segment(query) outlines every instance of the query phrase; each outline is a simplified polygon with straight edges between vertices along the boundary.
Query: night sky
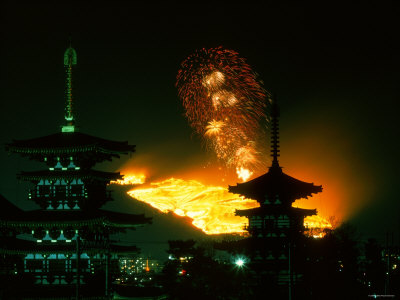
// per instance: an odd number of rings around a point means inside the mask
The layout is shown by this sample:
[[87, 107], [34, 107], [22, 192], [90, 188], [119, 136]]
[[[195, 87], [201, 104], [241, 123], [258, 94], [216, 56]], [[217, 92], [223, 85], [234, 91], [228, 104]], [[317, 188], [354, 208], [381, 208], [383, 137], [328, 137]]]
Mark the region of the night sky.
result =
[[[352, 222], [358, 229], [362, 240], [377, 236], [383, 243], [386, 231], [394, 232], [398, 244], [400, 203], [398, 195], [399, 145], [398, 106], [399, 57], [397, 12], [390, 4], [341, 6], [265, 5], [247, 3], [218, 5], [204, 2], [194, 5], [173, 3], [148, 5], [114, 1], [102, 5], [97, 2], [78, 2], [26, 4], [7, 1], [1, 5], [1, 95], [0, 124], [2, 145], [17, 139], [38, 137], [59, 131], [63, 121], [64, 93], [63, 55], [70, 35], [78, 56], [78, 64], [74, 76], [77, 124], [82, 132], [113, 140], [127, 140], [138, 147], [134, 156], [101, 165], [104, 170], [121, 171], [131, 168], [144, 168], [150, 173], [152, 181], [191, 172], [205, 163], [209, 157], [200, 140], [188, 125], [175, 86], [175, 79], [181, 62], [196, 49], [221, 46], [239, 52], [259, 75], [266, 89], [277, 95], [281, 111], [281, 163], [285, 172], [299, 179], [323, 185], [324, 192], [308, 203], [310, 208], [315, 207], [326, 216], [336, 215], [339, 220]], [[17, 172], [41, 167], [25, 159], [8, 155], [2, 146], [0, 152], [0, 193], [22, 208], [33, 208], [26, 200], [26, 186], [14, 178]], [[149, 225], [146, 232], [157, 237], [161, 232], [154, 232]], [[134, 201], [120, 193], [123, 202]], [[123, 207], [114, 202], [110, 207], [117, 209]], [[148, 211], [142, 205], [139, 212]]]

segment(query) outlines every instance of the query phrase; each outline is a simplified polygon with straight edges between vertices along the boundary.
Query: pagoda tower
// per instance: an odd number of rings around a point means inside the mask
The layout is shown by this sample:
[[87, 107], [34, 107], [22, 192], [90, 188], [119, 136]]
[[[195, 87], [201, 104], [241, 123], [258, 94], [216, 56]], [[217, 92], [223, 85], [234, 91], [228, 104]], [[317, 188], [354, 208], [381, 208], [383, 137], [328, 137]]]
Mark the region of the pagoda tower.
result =
[[20, 278], [29, 278], [31, 284], [29, 296], [39, 295], [41, 299], [47, 296], [57, 300], [56, 296], [74, 296], [79, 300], [92, 295], [105, 296], [109, 294], [111, 281], [119, 271], [118, 264], [118, 257], [138, 253], [137, 247], [114, 244], [110, 239], [110, 235], [151, 223], [151, 219], [143, 216], [100, 209], [107, 202], [113, 200], [107, 186], [112, 180], [123, 179], [121, 173], [97, 171], [93, 167], [98, 163], [135, 152], [135, 146], [124, 142], [108, 140], [78, 132], [75, 123], [73, 105], [72, 74], [77, 61], [76, 51], [70, 46], [64, 54], [64, 65], [66, 72], [65, 111], [65, 123], [59, 132], [47, 136], [25, 140], [16, 140], [6, 145], [6, 150], [45, 164], [47, 169], [30, 172], [21, 172], [16, 178], [32, 183], [28, 198], [41, 208], [31, 211], [23, 211], [0, 198], [1, 211], [8, 211], [0, 214], [0, 237], [2, 241], [0, 251], [3, 261], [13, 257], [12, 270], [4, 273]]
[[291, 287], [301, 278], [301, 270], [296, 262], [300, 264], [302, 259], [299, 255], [305, 238], [303, 234], [305, 230], [303, 223], [306, 216], [316, 215], [316, 209], [305, 209], [293, 207], [293, 202], [298, 199], [307, 198], [322, 191], [322, 186], [317, 186], [312, 183], [303, 182], [288, 175], [283, 172], [278, 160], [280, 151], [279, 146], [279, 125], [278, 121], [279, 111], [276, 100], [272, 100], [271, 107], [271, 150], [272, 164], [267, 173], [244, 183], [239, 183], [235, 186], [229, 186], [229, 191], [259, 202], [260, 207], [243, 210], [236, 210], [236, 215], [248, 218], [249, 222], [246, 228], [250, 235], [242, 244], [250, 257], [250, 262], [252, 270], [257, 273], [254, 277], [264, 278], [264, 282], [259, 282], [259, 286], [265, 284], [265, 279], [272, 285], [283, 285]]

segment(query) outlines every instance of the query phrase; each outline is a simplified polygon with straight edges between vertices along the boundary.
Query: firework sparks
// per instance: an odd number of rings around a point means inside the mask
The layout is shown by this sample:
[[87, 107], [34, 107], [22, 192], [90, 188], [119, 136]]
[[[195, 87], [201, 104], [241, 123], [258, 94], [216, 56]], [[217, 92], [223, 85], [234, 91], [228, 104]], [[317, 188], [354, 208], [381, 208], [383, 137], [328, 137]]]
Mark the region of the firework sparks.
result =
[[250, 170], [242, 168], [242, 167], [236, 169], [236, 172], [238, 176], [238, 178], [243, 179], [241, 180], [245, 181], [250, 178], [250, 177], [253, 173]]
[[210, 88], [217, 87], [223, 85], [223, 84], [225, 80], [225, 75], [217, 70], [209, 75], [204, 77], [202, 84]]
[[243, 166], [248, 166], [257, 164], [257, 157], [258, 153], [256, 151], [254, 146], [254, 142], [251, 142], [247, 144], [247, 145], [240, 148], [235, 152], [236, 165]]
[[233, 93], [228, 92], [224, 91], [217, 91], [219, 92], [215, 92], [212, 96], [212, 102], [215, 110], [218, 110], [219, 108], [232, 106], [236, 104], [238, 101]]
[[213, 120], [206, 126], [206, 130], [205, 135], [208, 136], [214, 136], [219, 135], [222, 133], [222, 129], [225, 125], [226, 124], [222, 121], [217, 121]]
[[[182, 67], [177, 76], [178, 93], [182, 101], [187, 119], [196, 132], [203, 136], [207, 145], [225, 165], [226, 167], [236, 171], [237, 175], [241, 180], [246, 181], [253, 175], [255, 170], [260, 169], [267, 163], [265, 148], [261, 147], [266, 136], [267, 112], [268, 106], [271, 102], [269, 93], [264, 90], [249, 66], [236, 52], [219, 47], [214, 49], [203, 49], [192, 54], [182, 63]], [[192, 224], [208, 234], [237, 233], [245, 234], [245, 225], [249, 223], [247, 218], [236, 216], [234, 211], [259, 207], [259, 202], [229, 193], [227, 189], [219, 186], [207, 186], [195, 180], [187, 180], [171, 178], [160, 182], [153, 182], [149, 186], [137, 188], [127, 192], [131, 197], [146, 203], [163, 212], [173, 212], [177, 215], [192, 218]], [[310, 236], [317, 238], [323, 236], [324, 230], [332, 228], [331, 224], [318, 215], [305, 218], [304, 224]]]
[[[188, 121], [195, 131], [206, 138], [206, 142], [220, 160], [225, 163], [226, 167], [235, 169], [240, 168], [249, 169], [249, 173], [254, 173], [250, 169], [255, 169], [258, 164], [254, 161], [265, 162], [267, 158], [261, 157], [261, 149], [257, 142], [260, 138], [265, 139], [265, 126], [267, 118], [266, 111], [270, 96], [262, 87], [255, 74], [243, 58], [239, 57], [237, 52], [220, 47], [209, 49], [203, 49], [192, 54], [182, 63], [182, 67], [177, 76], [178, 93], [183, 103]], [[240, 159], [236, 157], [238, 153], [247, 155], [247, 158]], [[247, 146], [248, 141], [253, 141], [252, 150]], [[246, 153], [243, 149], [248, 148]]]

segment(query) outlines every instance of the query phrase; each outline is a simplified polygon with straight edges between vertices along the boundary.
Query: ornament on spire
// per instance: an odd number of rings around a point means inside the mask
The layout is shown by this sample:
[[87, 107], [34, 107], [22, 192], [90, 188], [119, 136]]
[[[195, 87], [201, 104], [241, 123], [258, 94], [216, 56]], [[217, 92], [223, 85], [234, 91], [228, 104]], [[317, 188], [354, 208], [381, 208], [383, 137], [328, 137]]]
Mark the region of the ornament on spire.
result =
[[66, 77], [65, 96], [66, 102], [65, 111], [65, 115], [66, 125], [62, 126], [62, 132], [74, 132], [75, 130], [73, 110], [73, 105], [72, 82], [72, 69], [77, 63], [77, 56], [76, 51], [72, 48], [70, 39], [70, 45], [67, 49], [64, 54], [64, 65], [66, 72]]
[[271, 150], [272, 164], [271, 168], [277, 168], [281, 169], [279, 165], [278, 157], [280, 156], [279, 151], [280, 153], [279, 146], [279, 110], [275, 96], [272, 100], [271, 111]]

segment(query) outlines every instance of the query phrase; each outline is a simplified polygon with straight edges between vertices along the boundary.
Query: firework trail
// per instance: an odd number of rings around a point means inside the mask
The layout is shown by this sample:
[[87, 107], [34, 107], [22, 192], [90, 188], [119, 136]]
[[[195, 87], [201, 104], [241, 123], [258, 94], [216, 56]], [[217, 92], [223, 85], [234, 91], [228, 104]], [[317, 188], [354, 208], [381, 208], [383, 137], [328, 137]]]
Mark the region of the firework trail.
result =
[[184, 60], [178, 73], [176, 86], [186, 112], [186, 116], [190, 124], [206, 141], [206, 145], [214, 151], [218, 159], [225, 163], [228, 168], [234, 168], [244, 181], [251, 175], [252, 171], [266, 164], [265, 158], [261, 157], [261, 153], [265, 153], [266, 127], [268, 120], [267, 112], [270, 101], [270, 94], [263, 88], [248, 64], [235, 51], [219, 48], [203, 49], [197, 51]]

